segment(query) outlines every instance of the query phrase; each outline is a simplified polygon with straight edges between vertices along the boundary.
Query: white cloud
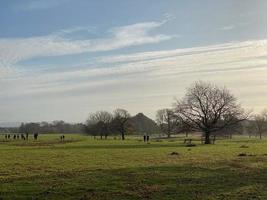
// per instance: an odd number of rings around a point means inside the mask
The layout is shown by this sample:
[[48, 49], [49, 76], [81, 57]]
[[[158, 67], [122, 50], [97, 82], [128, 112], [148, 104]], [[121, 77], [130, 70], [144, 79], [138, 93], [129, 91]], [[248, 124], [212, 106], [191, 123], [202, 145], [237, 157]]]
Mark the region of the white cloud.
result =
[[[14, 79], [6, 79], [15, 83], [19, 82], [21, 86], [26, 85], [27, 90], [18, 90], [17, 92], [21, 94], [26, 93], [41, 93], [44, 91], [64, 91], [73, 88], [79, 89], [83, 85], [87, 86], [89, 85], [94, 86], [101, 83], [101, 85], [110, 84], [110, 80], [114, 77], [119, 80], [131, 78], [134, 80], [143, 76], [146, 79], [168, 79], [168, 77], [178, 77], [184, 75], [190, 76], [196, 74], [204, 74], [230, 72], [238, 74], [239, 71], [258, 70], [264, 70], [267, 63], [267, 40], [237, 42], [201, 47], [163, 51], [146, 52], [126, 55], [99, 57], [94, 59], [95, 61], [93, 65], [86, 67], [79, 68], [70, 71], [52, 72], [44, 72], [40, 74], [26, 74], [21, 75]], [[8, 85], [10, 87], [10, 81]]]
[[157, 34], [153, 35], [149, 33], [152, 30], [161, 26], [164, 23], [156, 22], [149, 22], [145, 23], [142, 23], [126, 26], [114, 28], [110, 30], [111, 35], [109, 37], [100, 39], [95, 39], [73, 40], [64, 38], [64, 33], [68, 33], [70, 32], [77, 31], [77, 29], [73, 30], [65, 31], [60, 32], [46, 36], [34, 37], [28, 38], [6, 39], [0, 39], [0, 67], [11, 66], [21, 61], [26, 60], [37, 57], [67, 55], [84, 53], [85, 52], [91, 52], [108, 51], [127, 47], [152, 43], [156, 43], [172, 39], [172, 36], [164, 35]]

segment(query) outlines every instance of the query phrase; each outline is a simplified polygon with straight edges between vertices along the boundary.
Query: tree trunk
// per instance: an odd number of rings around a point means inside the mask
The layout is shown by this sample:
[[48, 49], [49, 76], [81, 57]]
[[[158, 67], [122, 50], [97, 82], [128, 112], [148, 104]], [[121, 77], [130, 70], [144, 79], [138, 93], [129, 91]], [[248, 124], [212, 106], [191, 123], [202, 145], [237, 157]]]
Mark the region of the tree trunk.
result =
[[260, 135], [260, 139], [262, 139], [262, 133], [258, 134]]
[[205, 134], [205, 144], [210, 144], [210, 132], [206, 131]]
[[171, 134], [171, 132], [170, 123], [168, 119], [168, 124], [167, 137], [170, 138]]
[[186, 139], [188, 136], [188, 132], [186, 130]]

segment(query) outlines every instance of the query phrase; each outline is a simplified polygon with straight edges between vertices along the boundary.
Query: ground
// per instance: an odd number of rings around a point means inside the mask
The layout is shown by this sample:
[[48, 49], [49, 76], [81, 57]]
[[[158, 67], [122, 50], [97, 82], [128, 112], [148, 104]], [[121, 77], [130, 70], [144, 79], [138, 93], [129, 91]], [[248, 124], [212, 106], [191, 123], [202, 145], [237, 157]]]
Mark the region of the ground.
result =
[[3, 136], [0, 136], [0, 199], [105, 199], [123, 200], [130, 199], [156, 199], [160, 200], [177, 199], [201, 199], [205, 200], [222, 199], [267, 199], [267, 140], [251, 139], [244, 137], [237, 137], [231, 140], [220, 140], [214, 145], [202, 145], [198, 140], [195, 147], [185, 147], [182, 139], [153, 140], [148, 144], [144, 144], [140, 138], [133, 138], [123, 141], [113, 139], [103, 140], [95, 140], [89, 136], [75, 135], [66, 135], [66, 142], [61, 142], [58, 135], [41, 135], [38, 141], [5, 141]]

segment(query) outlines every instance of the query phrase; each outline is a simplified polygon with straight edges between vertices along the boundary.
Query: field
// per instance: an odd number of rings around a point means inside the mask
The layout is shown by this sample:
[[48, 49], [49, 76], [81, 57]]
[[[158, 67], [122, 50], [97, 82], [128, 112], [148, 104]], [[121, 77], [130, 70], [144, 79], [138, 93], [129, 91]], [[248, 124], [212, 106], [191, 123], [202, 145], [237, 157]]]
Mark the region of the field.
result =
[[66, 142], [61, 142], [58, 135], [41, 135], [38, 141], [31, 140], [27, 141], [5, 141], [3, 136], [0, 136], [0, 199], [124, 199], [156, 199], [160, 200], [177, 199], [245, 199], [267, 199], [267, 140], [252, 139], [238, 137], [231, 140], [220, 140], [214, 145], [203, 145], [198, 142], [196, 147], [185, 147], [182, 139], [162, 140], [152, 140], [149, 145], [135, 138], [122, 141], [113, 139], [103, 140], [95, 140], [88, 136], [76, 135], [66, 135]]

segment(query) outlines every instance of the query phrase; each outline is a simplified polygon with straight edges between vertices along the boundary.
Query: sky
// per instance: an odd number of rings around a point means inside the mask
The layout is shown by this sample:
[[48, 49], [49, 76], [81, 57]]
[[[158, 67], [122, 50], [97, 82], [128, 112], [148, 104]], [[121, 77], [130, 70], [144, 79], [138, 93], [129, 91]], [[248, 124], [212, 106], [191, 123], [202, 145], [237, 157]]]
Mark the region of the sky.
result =
[[17, 122], [64, 120], [68, 122], [84, 122], [90, 113], [100, 110], [112, 111], [117, 108], [123, 108], [127, 110], [133, 115], [141, 111], [153, 119], [158, 109], [171, 107], [174, 99], [183, 97], [185, 90], [195, 82], [200, 80], [212, 82], [220, 86], [226, 86], [238, 99], [244, 108], [258, 112], [267, 107], [267, 0], [136, 0], [132, 1], [120, 0], [0, 0], [0, 123]]

